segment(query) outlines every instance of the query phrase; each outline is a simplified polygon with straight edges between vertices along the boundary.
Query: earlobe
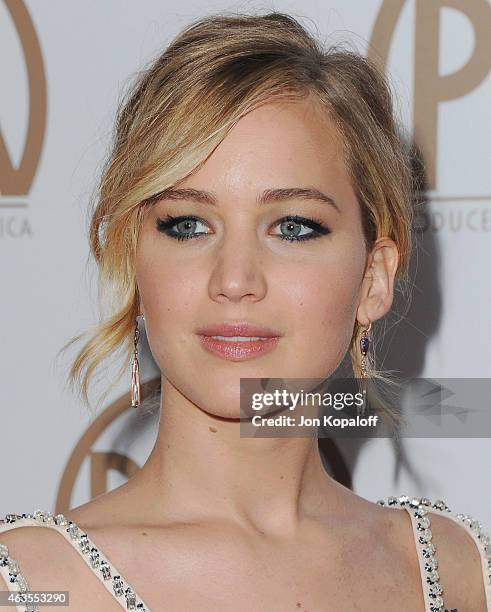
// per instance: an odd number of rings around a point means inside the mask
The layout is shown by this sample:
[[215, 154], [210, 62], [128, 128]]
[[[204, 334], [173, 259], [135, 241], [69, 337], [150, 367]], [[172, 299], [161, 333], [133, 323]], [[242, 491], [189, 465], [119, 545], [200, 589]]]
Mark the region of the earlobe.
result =
[[394, 285], [399, 258], [398, 250], [394, 241], [386, 236], [378, 239], [368, 257], [366, 270], [362, 285], [360, 303], [357, 312], [357, 320], [361, 325], [365, 325], [382, 317], [389, 311], [393, 301]]

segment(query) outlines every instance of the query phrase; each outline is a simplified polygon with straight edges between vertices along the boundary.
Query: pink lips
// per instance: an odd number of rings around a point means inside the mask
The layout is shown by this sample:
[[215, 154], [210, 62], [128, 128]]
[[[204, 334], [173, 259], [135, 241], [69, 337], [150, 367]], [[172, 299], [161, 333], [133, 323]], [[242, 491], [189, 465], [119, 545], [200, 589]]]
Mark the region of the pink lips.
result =
[[[201, 344], [207, 351], [223, 358], [234, 361], [240, 361], [256, 357], [272, 350], [277, 344], [281, 334], [274, 330], [249, 324], [242, 321], [242, 323], [230, 324], [225, 323], [207, 326], [199, 329], [197, 332], [199, 336]], [[226, 337], [242, 336], [247, 337], [260, 337], [260, 340], [229, 341], [213, 338], [214, 334]]]

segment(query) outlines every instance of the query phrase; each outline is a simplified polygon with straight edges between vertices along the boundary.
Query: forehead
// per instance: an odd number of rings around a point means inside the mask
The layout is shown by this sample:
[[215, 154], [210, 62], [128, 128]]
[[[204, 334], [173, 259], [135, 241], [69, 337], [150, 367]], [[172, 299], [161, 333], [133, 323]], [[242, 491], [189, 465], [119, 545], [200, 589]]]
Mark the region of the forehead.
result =
[[255, 191], [275, 186], [281, 187], [294, 185], [349, 189], [350, 183], [344, 157], [342, 138], [334, 122], [320, 105], [309, 98], [297, 101], [276, 101], [265, 104], [249, 112], [236, 123], [196, 173], [183, 182], [186, 187], [208, 188], [219, 192], [220, 188], [228, 191], [249, 189]]

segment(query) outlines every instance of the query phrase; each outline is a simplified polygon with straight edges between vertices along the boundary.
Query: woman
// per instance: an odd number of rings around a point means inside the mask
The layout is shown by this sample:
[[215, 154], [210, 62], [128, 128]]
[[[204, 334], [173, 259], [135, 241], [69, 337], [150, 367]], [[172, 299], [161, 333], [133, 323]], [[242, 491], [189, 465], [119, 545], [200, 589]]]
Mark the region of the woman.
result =
[[91, 373], [102, 360], [125, 343], [133, 357], [133, 405], [139, 404], [138, 323], [143, 318], [151, 352], [162, 373], [162, 409], [157, 440], [147, 463], [127, 483], [54, 519], [51, 515], [7, 516], [2, 528], [3, 577], [14, 588], [38, 590], [69, 590], [71, 610], [109, 611], [118, 609], [198, 611], [451, 610], [480, 612], [491, 609], [485, 536], [476, 522], [461, 520], [440, 502], [400, 497], [375, 504], [360, 497], [325, 474], [315, 437], [240, 438], [239, 378], [327, 378], [349, 350], [356, 377], [377, 377], [366, 342], [361, 351], [360, 339], [391, 309], [395, 282], [405, 279], [411, 244], [411, 181], [409, 164], [395, 126], [388, 85], [375, 67], [358, 54], [333, 48], [325, 52], [291, 16], [274, 13], [263, 16], [210, 16], [189, 26], [139, 78], [118, 113], [114, 146], [103, 175], [91, 225], [91, 248], [100, 268], [102, 286], [111, 290], [119, 305], [85, 344], [71, 370], [72, 381], [81, 376], [85, 400]]

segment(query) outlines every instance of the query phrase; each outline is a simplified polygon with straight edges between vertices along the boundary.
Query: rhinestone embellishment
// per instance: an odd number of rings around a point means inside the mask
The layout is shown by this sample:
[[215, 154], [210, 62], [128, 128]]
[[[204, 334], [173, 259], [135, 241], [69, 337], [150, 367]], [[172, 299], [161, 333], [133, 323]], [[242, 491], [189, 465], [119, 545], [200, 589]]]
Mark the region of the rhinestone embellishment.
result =
[[408, 507], [416, 521], [416, 527], [418, 535], [417, 539], [419, 551], [424, 560], [424, 581], [427, 585], [426, 590], [430, 603], [429, 612], [443, 612], [444, 602], [442, 597], [443, 589], [439, 582], [439, 575], [437, 570], [438, 564], [435, 547], [432, 542], [431, 522], [426, 507], [430, 506], [435, 507], [427, 498], [410, 498], [406, 494], [398, 497], [388, 497], [387, 502], [378, 499], [377, 504], [384, 506]]
[[100, 562], [100, 564], [99, 568], [102, 574], [104, 580], [109, 580], [111, 577], [109, 566], [107, 562], [103, 560], [103, 561]]
[[[416, 521], [418, 534], [418, 545], [424, 561], [425, 580], [430, 604], [429, 612], [444, 612], [443, 589], [439, 582], [438, 561], [435, 555], [435, 547], [432, 542], [431, 523], [427, 508], [435, 509], [445, 513], [451, 512], [444, 501], [438, 500], [433, 503], [427, 498], [419, 498], [402, 495], [398, 497], [392, 496], [376, 502], [380, 506], [409, 507]], [[66, 519], [63, 514], [53, 515], [47, 511], [37, 510], [31, 514], [6, 514], [4, 519], [0, 519], [0, 524], [11, 524], [26, 518], [54, 527], [64, 527], [71, 540], [75, 540], [82, 555], [87, 558], [91, 567], [100, 572], [104, 581], [112, 579], [112, 585], [115, 596], [123, 600], [127, 610], [136, 610], [140, 612], [149, 612], [142, 603], [137, 601], [137, 597], [131, 587], [125, 583], [119, 574], [111, 575], [111, 567], [102, 554], [88, 537], [75, 523]], [[491, 601], [491, 537], [483, 531], [480, 523], [467, 514], [454, 515], [476, 539], [483, 552], [486, 563], [486, 593], [487, 601]], [[0, 542], [0, 566], [8, 567], [10, 583], [17, 583], [20, 592], [29, 591], [27, 579], [20, 573], [18, 565], [9, 555], [8, 547]], [[25, 612], [40, 612], [36, 606], [28, 606]]]
[[[20, 572], [17, 562], [9, 556], [9, 548], [4, 544], [0, 544], [0, 566], [4, 567], [8, 567], [9, 577], [9, 582], [17, 584], [18, 590], [22, 593], [29, 590], [29, 586], [26, 578]], [[14, 520], [10, 520], [10, 518], [15, 515], [6, 515], [4, 522], [7, 523], [11, 523], [17, 520], [17, 516]], [[34, 606], [27, 606], [26, 612], [38, 612], [38, 608]], [[7, 520], [8, 516], [9, 520]]]
[[81, 550], [84, 554], [86, 554], [90, 552], [90, 545], [86, 534], [82, 534], [78, 542]]
[[[424, 559], [425, 581], [428, 586], [427, 591], [430, 601], [430, 612], [443, 612], [444, 602], [442, 597], [443, 589], [439, 582], [438, 561], [435, 555], [435, 547], [431, 541], [432, 537], [430, 526], [431, 522], [426, 508], [435, 509], [444, 514], [452, 512], [443, 500], [437, 500], [433, 503], [426, 497], [410, 499], [406, 494], [398, 497], [391, 496], [385, 500], [381, 499], [376, 502], [378, 505], [403, 507], [408, 506], [413, 509], [412, 514], [417, 520], [418, 540], [421, 553]], [[467, 530], [475, 535], [486, 560], [486, 577], [485, 584], [487, 601], [491, 601], [491, 539], [489, 535], [483, 532], [481, 523], [468, 515], [459, 513], [454, 516], [467, 528]]]
[[98, 569], [100, 565], [100, 561], [99, 554], [96, 548], [92, 547], [90, 552], [89, 559], [91, 565], [94, 569]]
[[[121, 605], [128, 610], [136, 610], [140, 612], [150, 612], [137, 597], [131, 586], [126, 583], [118, 573], [111, 575], [111, 567], [109, 563], [85, 533], [74, 522], [69, 520], [62, 514], [54, 514], [39, 509], [32, 513], [19, 515], [14, 513], [7, 514], [4, 519], [0, 519], [0, 524], [12, 524], [21, 519], [32, 519], [41, 524], [56, 527], [62, 527], [77, 547], [83, 556], [87, 558], [91, 567], [99, 573], [104, 581], [111, 580], [112, 590], [117, 599], [121, 599]], [[8, 566], [10, 583], [17, 583], [19, 590], [23, 592], [29, 590], [26, 578], [20, 573], [18, 565], [15, 560], [9, 557], [8, 547], [0, 542], [0, 566]], [[39, 608], [34, 606], [27, 607], [25, 612], [39, 612]]]
[[123, 589], [123, 583], [119, 575], [115, 575], [112, 579], [112, 583], [114, 592], [116, 596], [120, 596], [123, 595], [124, 590]]
[[480, 545], [484, 553], [486, 563], [487, 577], [487, 582], [486, 587], [491, 595], [491, 539], [488, 533], [483, 532], [481, 523], [480, 523], [467, 514], [460, 513], [455, 516], [464, 524], [467, 529], [475, 534]]
[[135, 610], [136, 608], [136, 596], [132, 589], [128, 587], [125, 591], [126, 602], [126, 606], [128, 610]]

